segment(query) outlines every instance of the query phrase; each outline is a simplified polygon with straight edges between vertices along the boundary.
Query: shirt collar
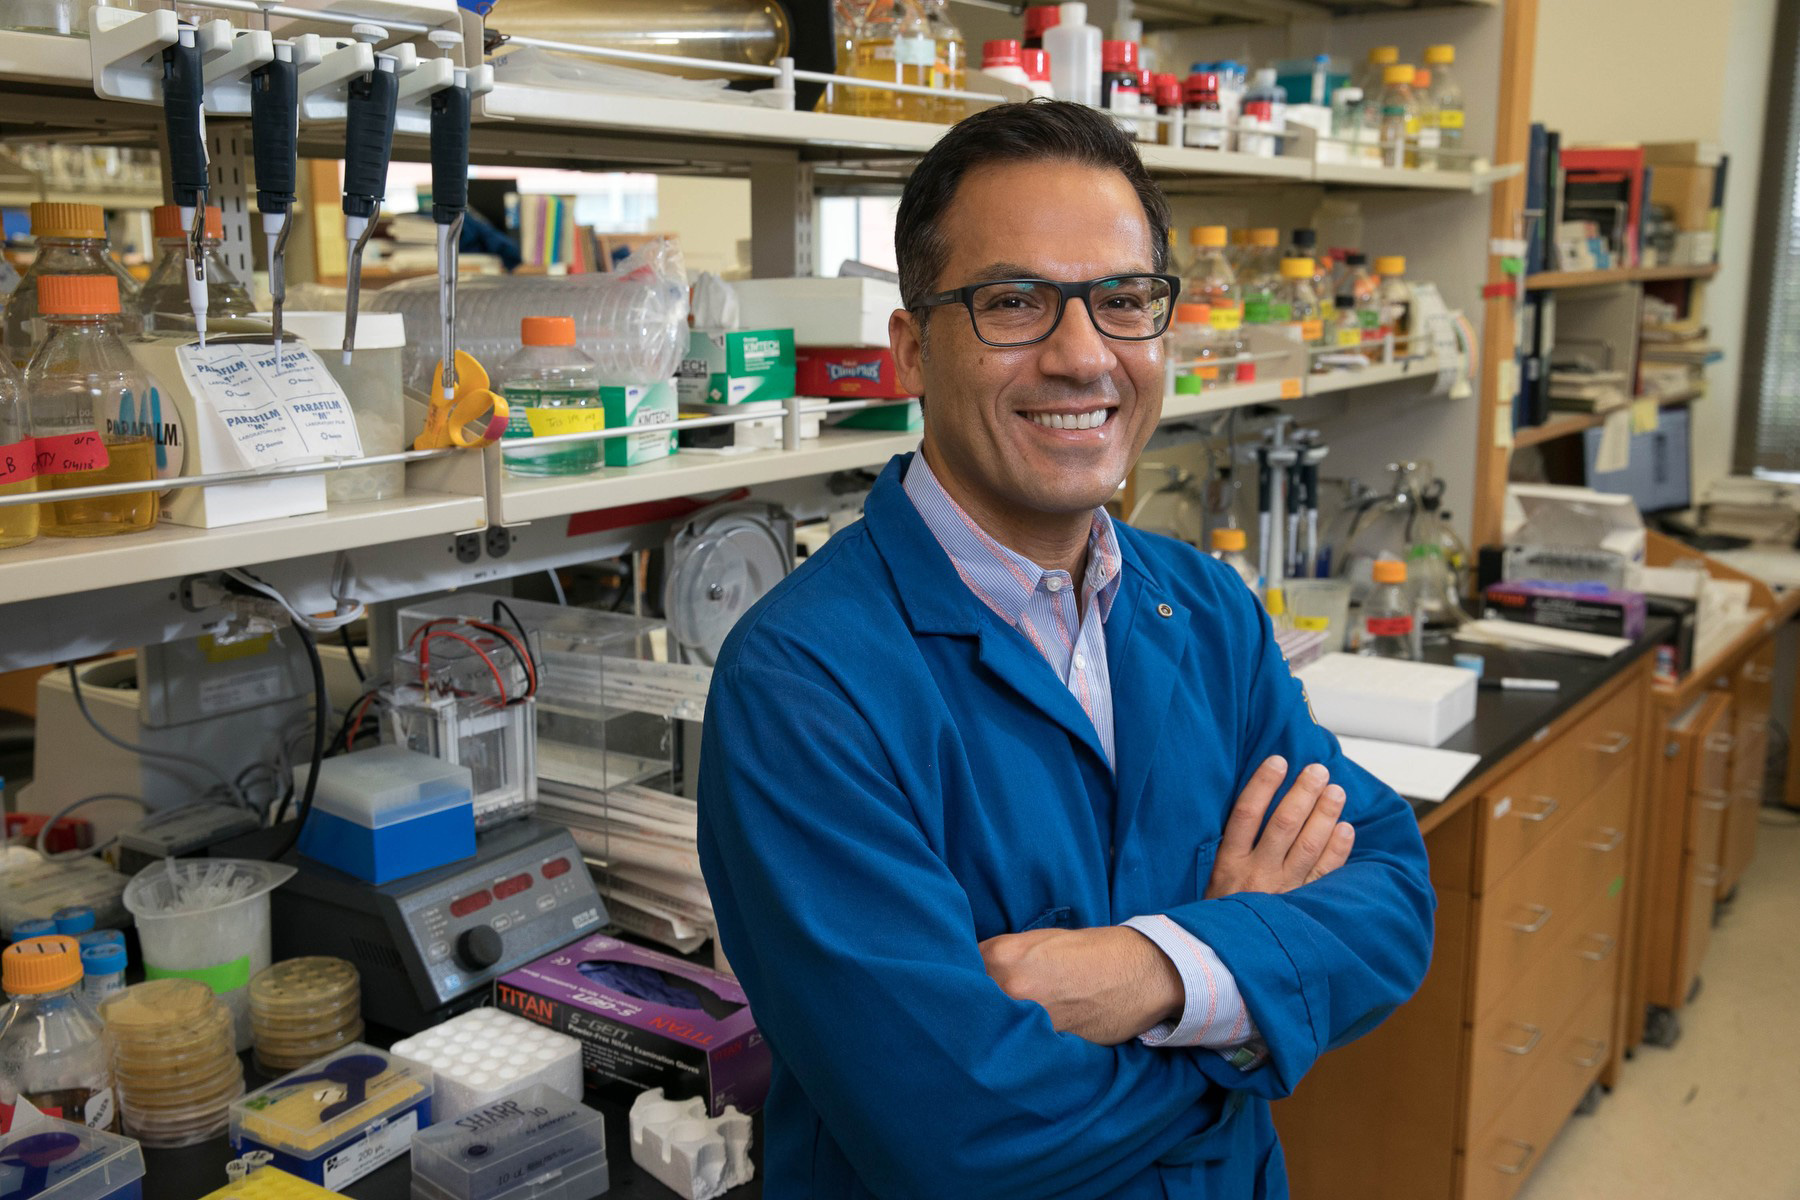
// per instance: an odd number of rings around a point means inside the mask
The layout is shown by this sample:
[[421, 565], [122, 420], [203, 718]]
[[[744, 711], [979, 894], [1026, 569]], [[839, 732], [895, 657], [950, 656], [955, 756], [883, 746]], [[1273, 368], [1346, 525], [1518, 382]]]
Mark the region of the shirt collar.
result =
[[[921, 453], [917, 453], [907, 467], [902, 486], [924, 522], [970, 589], [1010, 625], [1022, 621], [1032, 594], [1039, 592], [1058, 593], [1072, 584], [1067, 571], [1048, 571], [997, 541], [985, 531], [950, 497]], [[1108, 617], [1119, 589], [1123, 560], [1112, 520], [1103, 508], [1094, 510], [1089, 531], [1087, 576], [1083, 583], [1083, 600], [1095, 605], [1103, 623]], [[981, 570], [997, 563], [1003, 570]]]

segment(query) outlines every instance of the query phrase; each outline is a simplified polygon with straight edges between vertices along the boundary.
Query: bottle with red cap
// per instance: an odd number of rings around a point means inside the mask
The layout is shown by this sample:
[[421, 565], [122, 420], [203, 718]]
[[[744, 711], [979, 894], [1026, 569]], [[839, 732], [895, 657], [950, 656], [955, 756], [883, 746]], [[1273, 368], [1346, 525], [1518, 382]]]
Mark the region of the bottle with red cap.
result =
[[1212, 150], [1226, 150], [1231, 148], [1231, 135], [1228, 116], [1221, 104], [1218, 75], [1211, 72], [1190, 74], [1185, 83], [1183, 138], [1184, 144], [1192, 148]]
[[[165, 205], [153, 209], [153, 225], [158, 257], [137, 298], [137, 311], [145, 333], [193, 333], [195, 325], [189, 298], [186, 255], [188, 230], [183, 228], [179, 206]], [[242, 318], [252, 316], [255, 307], [248, 290], [227, 267], [222, 251], [223, 229], [222, 210], [217, 206], [207, 206], [203, 229], [203, 244], [209, 323], [225, 318]]]
[[1022, 64], [1020, 43], [1013, 39], [986, 40], [983, 44], [982, 72], [997, 79], [1023, 87], [1029, 87], [1030, 80]]
[[157, 495], [153, 490], [58, 501], [52, 496], [57, 490], [122, 483], [153, 483], [157, 476], [162, 426], [150, 400], [143, 373], [116, 331], [120, 302], [116, 280], [106, 275], [50, 276], [40, 279], [38, 307], [51, 332], [26, 366], [25, 382], [39, 474], [39, 491], [49, 493], [40, 508], [40, 532], [46, 536], [107, 536], [150, 529], [158, 515]]
[[1021, 64], [1028, 78], [1030, 86], [1036, 96], [1044, 98], [1055, 98], [1051, 78], [1048, 53], [1043, 48], [1021, 47]]
[[531, 438], [601, 430], [605, 423], [597, 364], [576, 347], [576, 325], [569, 316], [525, 317], [521, 323], [522, 348], [500, 365], [494, 381], [508, 402], [510, 418], [502, 439], [504, 466], [509, 473], [535, 476], [588, 474], [600, 469], [601, 445], [599, 441], [567, 443], [555, 448], [526, 453], [513, 448], [528, 445]]
[[1141, 108], [1140, 76], [1137, 44], [1125, 41], [1105, 40], [1101, 44], [1102, 73], [1100, 79], [1100, 107], [1112, 112], [1121, 128], [1135, 137], [1137, 133], [1137, 117]]
[[1176, 125], [1167, 119], [1183, 109], [1184, 102], [1182, 81], [1176, 75], [1159, 73], [1152, 76], [1151, 90], [1157, 115], [1164, 120], [1156, 125], [1155, 142], [1165, 145], [1178, 145]]
[[1060, 6], [1056, 4], [1029, 5], [1024, 11], [1024, 34], [1021, 49], [1025, 51], [1044, 49], [1044, 32], [1060, 22]]

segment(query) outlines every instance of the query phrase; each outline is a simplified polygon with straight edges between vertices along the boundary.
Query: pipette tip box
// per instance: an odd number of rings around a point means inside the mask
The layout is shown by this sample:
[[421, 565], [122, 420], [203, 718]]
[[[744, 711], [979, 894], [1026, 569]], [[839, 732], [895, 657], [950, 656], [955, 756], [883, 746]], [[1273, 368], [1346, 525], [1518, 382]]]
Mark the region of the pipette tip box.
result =
[[272, 1153], [274, 1167], [336, 1192], [410, 1149], [412, 1136], [432, 1122], [433, 1073], [428, 1066], [355, 1042], [340, 1052], [316, 1061], [233, 1103], [230, 1114], [230, 1142], [235, 1155], [261, 1150]]
[[44, 1116], [26, 1128], [0, 1137], [0, 1196], [27, 1200], [140, 1200], [145, 1167], [139, 1144], [132, 1139]]
[[588, 1200], [607, 1191], [610, 1181], [602, 1115], [555, 1089], [540, 1083], [416, 1134], [412, 1151], [412, 1200]]
[[[313, 807], [297, 843], [301, 855], [370, 883], [381, 884], [472, 857], [476, 851], [472, 777], [470, 770], [394, 744], [327, 760], [321, 766]], [[307, 766], [296, 769], [296, 788], [305, 788]]]
[[637, 1092], [660, 1086], [675, 1098], [700, 1096], [715, 1116], [730, 1105], [749, 1113], [762, 1106], [769, 1084], [771, 1059], [741, 986], [731, 977], [680, 959], [603, 936], [594, 935], [505, 975], [496, 983], [496, 1005], [573, 1036], [582, 1043], [584, 1073], [589, 1088]]

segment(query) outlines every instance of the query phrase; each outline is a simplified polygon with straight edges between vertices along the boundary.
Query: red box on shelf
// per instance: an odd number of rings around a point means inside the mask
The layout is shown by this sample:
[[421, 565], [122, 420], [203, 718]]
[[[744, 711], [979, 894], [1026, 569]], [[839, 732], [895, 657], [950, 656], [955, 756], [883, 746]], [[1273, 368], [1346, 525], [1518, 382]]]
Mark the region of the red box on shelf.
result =
[[[47, 853], [55, 854], [93, 847], [93, 828], [90, 822], [81, 818], [64, 817], [57, 821], [46, 838], [44, 848]], [[49, 815], [38, 813], [8, 813], [4, 815], [5, 840], [34, 845]]]
[[820, 347], [798, 346], [796, 350], [796, 395], [837, 399], [876, 399], [907, 398], [913, 395], [900, 386], [892, 354], [889, 349], [862, 347]]

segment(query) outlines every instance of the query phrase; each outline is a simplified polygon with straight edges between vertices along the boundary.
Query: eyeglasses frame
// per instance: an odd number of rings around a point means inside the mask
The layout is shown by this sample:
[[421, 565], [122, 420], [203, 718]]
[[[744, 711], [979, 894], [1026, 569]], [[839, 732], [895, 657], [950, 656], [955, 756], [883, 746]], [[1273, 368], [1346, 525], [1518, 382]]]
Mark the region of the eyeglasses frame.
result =
[[[969, 315], [972, 329], [983, 344], [1000, 349], [1015, 349], [1037, 344], [1051, 337], [1060, 326], [1070, 300], [1079, 298], [1088, 308], [1090, 322], [1098, 333], [1112, 340], [1131, 342], [1151, 341], [1164, 335], [1168, 330], [1182, 285], [1181, 277], [1159, 272], [1121, 272], [1085, 281], [1065, 283], [1038, 277], [1024, 277], [988, 280], [924, 297], [912, 307], [917, 310], [961, 303]], [[982, 335], [973, 305], [973, 296], [980, 289], [1000, 284], [1045, 284], [1059, 293], [1058, 310], [1048, 329], [1039, 336], [1023, 342], [994, 342]], [[1130, 278], [1151, 278], [1163, 281], [1170, 289], [1168, 310], [1158, 332], [1140, 337], [1129, 337], [1109, 333], [1094, 319], [1089, 297], [1093, 288], [1103, 283]]]

